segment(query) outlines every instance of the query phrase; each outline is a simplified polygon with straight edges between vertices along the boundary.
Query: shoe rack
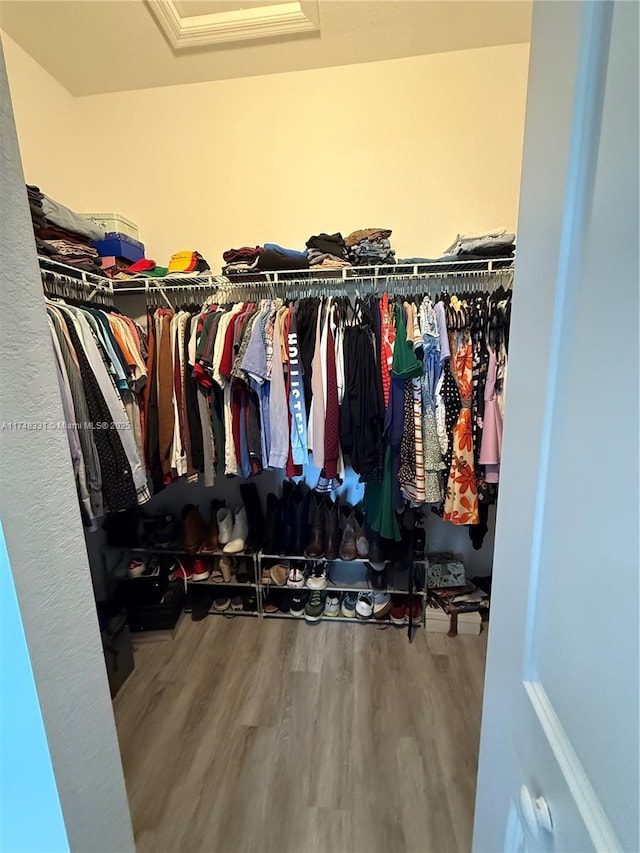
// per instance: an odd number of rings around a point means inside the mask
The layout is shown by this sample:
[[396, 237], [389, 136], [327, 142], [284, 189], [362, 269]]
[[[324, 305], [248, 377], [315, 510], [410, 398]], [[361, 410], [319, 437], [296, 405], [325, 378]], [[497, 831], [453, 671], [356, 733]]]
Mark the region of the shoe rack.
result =
[[[308, 558], [303, 555], [283, 555], [269, 554], [262, 551], [228, 555], [222, 551], [191, 554], [179, 549], [125, 547], [130, 559], [136, 557], [167, 556], [197, 558], [215, 562], [221, 557], [233, 556], [238, 568], [238, 560], [246, 559], [251, 581], [237, 582], [235, 573], [229, 582], [185, 579], [186, 590], [197, 593], [198, 589], [220, 594], [215, 597], [208, 614], [230, 618], [241, 617], [296, 620], [315, 624], [321, 621], [407, 628], [411, 640], [415, 629], [425, 628], [426, 608], [426, 593], [424, 561], [412, 561], [400, 572], [392, 572], [388, 563], [384, 566], [390, 574], [390, 583], [379, 589], [373, 585], [374, 573], [367, 560], [357, 559], [349, 561]], [[341, 594], [348, 593], [385, 592], [404, 601], [419, 600], [421, 605], [421, 617], [397, 625], [387, 616], [381, 619], [322, 615], [311, 622], [303, 615], [295, 615], [288, 612], [265, 612], [265, 602], [273, 591], [293, 594], [298, 593], [310, 594], [315, 591]], [[279, 564], [304, 566], [306, 576], [318, 564], [326, 570], [326, 586], [318, 591], [306, 586], [298, 588], [275, 584], [268, 574], [270, 567]], [[243, 593], [255, 596], [256, 610], [216, 609], [215, 600], [230, 599]], [[132, 584], [139, 578], [130, 578]]]

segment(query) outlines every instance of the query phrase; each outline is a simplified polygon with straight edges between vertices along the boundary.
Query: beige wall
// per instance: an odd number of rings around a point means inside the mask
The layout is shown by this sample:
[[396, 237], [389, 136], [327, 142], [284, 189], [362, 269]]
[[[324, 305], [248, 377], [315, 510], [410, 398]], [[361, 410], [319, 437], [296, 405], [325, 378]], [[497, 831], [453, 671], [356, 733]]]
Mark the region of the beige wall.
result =
[[[78, 210], [118, 211], [137, 222], [149, 256], [164, 263], [173, 250], [198, 248], [217, 271], [225, 247], [273, 241], [300, 248], [311, 233], [374, 226], [391, 227], [397, 255], [440, 255], [458, 231], [467, 232], [500, 225], [516, 229], [529, 47], [523, 44], [276, 75], [161, 88], [73, 99], [51, 88], [51, 77], [43, 90], [33, 84], [45, 73], [10, 40], [6, 51], [27, 178]], [[76, 120], [63, 127], [67, 105]], [[68, 139], [72, 160], [59, 147]], [[45, 123], [37, 117], [43, 106], [48, 110]]]

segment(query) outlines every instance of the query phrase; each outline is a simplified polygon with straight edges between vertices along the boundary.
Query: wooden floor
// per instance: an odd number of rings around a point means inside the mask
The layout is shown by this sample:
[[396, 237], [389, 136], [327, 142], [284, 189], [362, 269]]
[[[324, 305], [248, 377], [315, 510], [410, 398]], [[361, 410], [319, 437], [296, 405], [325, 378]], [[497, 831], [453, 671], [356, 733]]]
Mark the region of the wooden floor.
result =
[[329, 624], [212, 616], [196, 624], [185, 616], [173, 643], [148, 643], [136, 649], [136, 669], [115, 699], [115, 710], [138, 852], [181, 853], [185, 851], [273, 853], [442, 853], [470, 850], [486, 636], [450, 638], [420, 631], [410, 646], [405, 631], [363, 625]]

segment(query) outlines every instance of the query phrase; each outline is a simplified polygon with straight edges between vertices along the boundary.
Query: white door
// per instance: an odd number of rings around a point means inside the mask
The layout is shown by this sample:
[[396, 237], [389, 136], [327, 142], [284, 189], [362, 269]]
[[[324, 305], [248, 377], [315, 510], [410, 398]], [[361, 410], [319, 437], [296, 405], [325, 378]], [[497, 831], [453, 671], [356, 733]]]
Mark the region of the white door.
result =
[[473, 847], [475, 851], [639, 851], [638, 671], [639, 381], [638, 318], [638, 4], [634, 2], [537, 2], [534, 11], [521, 198], [491, 616]]

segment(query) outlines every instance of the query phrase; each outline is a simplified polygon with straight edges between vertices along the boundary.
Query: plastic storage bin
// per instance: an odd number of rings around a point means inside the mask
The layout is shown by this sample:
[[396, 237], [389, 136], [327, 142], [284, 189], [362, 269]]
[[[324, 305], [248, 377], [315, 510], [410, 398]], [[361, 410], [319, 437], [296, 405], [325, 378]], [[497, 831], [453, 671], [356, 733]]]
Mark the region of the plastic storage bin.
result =
[[116, 232], [124, 234], [136, 240], [138, 239], [139, 235], [138, 227], [135, 223], [118, 213], [85, 213], [84, 215], [95, 223], [106, 232]]
[[130, 261], [135, 262], [144, 258], [144, 248], [143, 244], [127, 239], [107, 239], [99, 241], [93, 241], [92, 245], [97, 249], [98, 253], [101, 257], [110, 256], [120, 257]]

